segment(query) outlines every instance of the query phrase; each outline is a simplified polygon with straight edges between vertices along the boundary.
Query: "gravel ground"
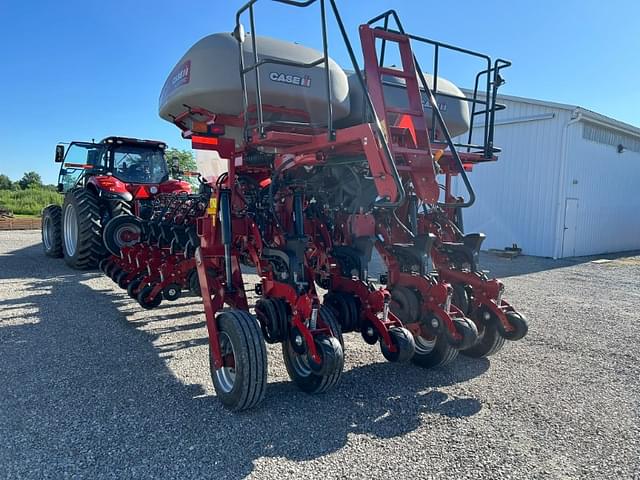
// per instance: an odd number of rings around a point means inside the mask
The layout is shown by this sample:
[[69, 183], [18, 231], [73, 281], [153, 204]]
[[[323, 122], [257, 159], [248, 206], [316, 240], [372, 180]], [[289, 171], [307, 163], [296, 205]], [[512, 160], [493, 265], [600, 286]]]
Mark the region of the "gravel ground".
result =
[[265, 402], [258, 409], [239, 414], [228, 413], [216, 401], [209, 376], [204, 318], [198, 298], [188, 298], [145, 312], [109, 281], [95, 272], [79, 273], [40, 253], [39, 232], [0, 232], [0, 478], [243, 478], [539, 478], [640, 478], [640, 391], [639, 370], [640, 256], [609, 256], [610, 262], [594, 263], [589, 259], [562, 261], [524, 257], [511, 260], [485, 255], [482, 264], [507, 283], [507, 296], [530, 320], [530, 334], [489, 360], [460, 359], [448, 367], [429, 371], [386, 363], [376, 347], [369, 347], [353, 334], [346, 336], [346, 365], [342, 383], [330, 393], [314, 396], [301, 393], [289, 382], [278, 347], [269, 346], [269, 385]]

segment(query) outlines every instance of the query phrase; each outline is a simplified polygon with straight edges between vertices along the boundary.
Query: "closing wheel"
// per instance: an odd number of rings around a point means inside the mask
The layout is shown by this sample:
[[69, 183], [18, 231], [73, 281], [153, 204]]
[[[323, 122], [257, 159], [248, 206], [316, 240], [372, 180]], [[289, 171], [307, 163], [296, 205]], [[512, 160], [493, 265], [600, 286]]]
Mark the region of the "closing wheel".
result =
[[41, 231], [43, 248], [46, 255], [53, 258], [60, 258], [63, 256], [62, 249], [62, 211], [60, 206], [56, 205], [49, 205], [42, 211], [42, 227]]
[[129, 283], [127, 279], [130, 273], [124, 270], [120, 270], [122, 271], [115, 277], [114, 276], [114, 280], [121, 289], [126, 289]]
[[128, 296], [135, 299], [136, 298], [138, 293], [137, 291], [142, 281], [142, 277], [136, 277], [138, 278], [135, 278], [128, 284], [127, 289]]
[[181, 295], [181, 291], [182, 289], [180, 285], [176, 284], [170, 284], [163, 289], [163, 298], [169, 301], [175, 301], [179, 299]]
[[429, 334], [423, 326], [421, 334], [414, 337], [415, 343], [415, 353], [412, 359], [412, 363], [425, 368], [429, 368], [446, 365], [454, 360], [458, 354], [458, 350], [451, 343], [446, 335], [442, 334]]
[[500, 351], [504, 345], [505, 340], [499, 333], [495, 323], [480, 323], [478, 326], [478, 338], [475, 344], [471, 347], [466, 349], [460, 350], [460, 353], [466, 356], [474, 358], [483, 358], [494, 354]]
[[332, 309], [342, 329], [343, 333], [353, 332], [360, 328], [360, 309], [354, 296], [343, 292], [339, 292], [331, 291], [325, 295], [323, 304], [326, 305]]
[[510, 332], [501, 332], [502, 335], [506, 340], [515, 341], [522, 339], [528, 332], [528, 323], [526, 319], [520, 314], [515, 312], [507, 312], [506, 315], [508, 323], [515, 329]]
[[449, 339], [453, 346], [459, 350], [470, 348], [475, 344], [478, 339], [478, 330], [474, 322], [467, 318], [454, 318], [453, 323], [457, 332], [462, 337], [459, 339], [455, 339], [451, 338]]
[[112, 255], [119, 256], [121, 248], [127, 246], [131, 246], [139, 243], [142, 233], [142, 225], [139, 219], [132, 215], [121, 215], [113, 218], [103, 227], [103, 240], [106, 247]]
[[389, 333], [392, 343], [397, 349], [393, 352], [389, 350], [383, 341], [380, 342], [380, 348], [382, 353], [386, 360], [393, 362], [404, 363], [410, 361], [414, 354], [416, 347], [414, 339], [411, 333], [403, 327], [393, 327], [389, 329]]
[[147, 285], [137, 294], [137, 298], [138, 302], [143, 308], [147, 309], [151, 309], [155, 308], [161, 304], [162, 298], [162, 293], [160, 292], [152, 299], [149, 298], [149, 296], [152, 291], [154, 287], [153, 285]]
[[114, 266], [113, 268], [109, 269], [109, 273], [108, 275], [111, 280], [117, 283], [117, 279], [119, 275], [123, 272], [123, 269], [118, 266]]
[[254, 317], [247, 312], [239, 310], [228, 310], [218, 315], [216, 319], [219, 336], [219, 342], [223, 364], [221, 368], [216, 369], [213, 360], [210, 346], [210, 371], [217, 397], [226, 408], [235, 411], [243, 410], [254, 407], [263, 400], [267, 383], [267, 356], [265, 344], [259, 324]]
[[111, 259], [112, 258], [108, 257], [101, 260], [98, 265], [99, 270], [106, 274], [106, 270], [109, 266], [111, 263]]
[[342, 346], [342, 334], [338, 323], [331, 309], [323, 305], [319, 310], [319, 315], [322, 321], [329, 326], [334, 336], [330, 337], [322, 335], [314, 339], [316, 348], [322, 359], [322, 366], [312, 365], [307, 353], [297, 353], [293, 347], [294, 337], [282, 343], [284, 362], [290, 377], [301, 390], [310, 393], [322, 393], [335, 386], [339, 381], [342, 375], [344, 364], [344, 356]]
[[397, 285], [391, 289], [391, 297], [390, 310], [404, 323], [413, 323], [418, 321], [420, 316], [420, 302], [415, 291], [403, 286]]

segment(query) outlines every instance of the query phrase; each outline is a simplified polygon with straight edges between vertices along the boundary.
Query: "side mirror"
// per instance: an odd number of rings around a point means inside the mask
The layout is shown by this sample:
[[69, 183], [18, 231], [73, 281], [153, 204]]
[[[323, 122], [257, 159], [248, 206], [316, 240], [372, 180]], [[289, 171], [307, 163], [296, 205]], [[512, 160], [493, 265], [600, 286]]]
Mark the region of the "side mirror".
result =
[[64, 187], [63, 183], [58, 183], [57, 186], [57, 192], [62, 193], [64, 192]]
[[171, 160], [171, 169], [173, 176], [181, 174], [180, 170], [180, 166], [179, 159], [177, 156], [173, 156]]
[[64, 145], [56, 145], [55, 156], [55, 162], [58, 163], [62, 163], [64, 159], [65, 151]]

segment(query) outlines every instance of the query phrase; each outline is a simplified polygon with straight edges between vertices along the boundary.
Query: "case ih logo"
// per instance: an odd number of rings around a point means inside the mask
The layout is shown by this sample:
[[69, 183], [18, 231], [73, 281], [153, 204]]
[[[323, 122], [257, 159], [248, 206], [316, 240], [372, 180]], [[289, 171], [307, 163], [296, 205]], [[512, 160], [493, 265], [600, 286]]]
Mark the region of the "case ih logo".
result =
[[162, 104], [167, 97], [175, 90], [182, 85], [189, 83], [190, 79], [191, 61], [187, 60], [173, 69], [162, 90], [160, 102]]
[[269, 75], [270, 80], [276, 82], [280, 83], [284, 83], [298, 86], [307, 87], [307, 88], [311, 86], [311, 78], [307, 75], [302, 77], [295, 75], [281, 73], [275, 72], [271, 72]]

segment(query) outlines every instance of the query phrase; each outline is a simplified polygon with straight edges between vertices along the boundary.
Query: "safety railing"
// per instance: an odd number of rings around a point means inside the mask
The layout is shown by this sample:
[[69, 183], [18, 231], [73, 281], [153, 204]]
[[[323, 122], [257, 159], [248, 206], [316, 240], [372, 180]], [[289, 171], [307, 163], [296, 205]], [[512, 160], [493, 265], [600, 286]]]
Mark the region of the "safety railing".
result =
[[[397, 13], [392, 9], [371, 19], [368, 24], [377, 28], [405, 35], [412, 41], [433, 46], [433, 62], [432, 66], [433, 84], [431, 88], [427, 86], [418, 58], [414, 56], [416, 67], [424, 90], [440, 97], [450, 98], [468, 103], [471, 107], [469, 130], [467, 134], [467, 142], [452, 142], [455, 147], [471, 153], [481, 153], [485, 159], [490, 159], [501, 150], [493, 145], [494, 135], [495, 113], [506, 106], [497, 103], [497, 90], [504, 83], [500, 74], [501, 70], [512, 65], [509, 61], [502, 59], [492, 60], [488, 55], [405, 32]], [[471, 97], [456, 95], [438, 89], [440, 62], [440, 55], [443, 50], [455, 52], [476, 58], [487, 65], [475, 75], [473, 94]], [[432, 105], [430, 136], [433, 144], [449, 145], [448, 139], [438, 138], [437, 131], [439, 110], [437, 105]], [[481, 138], [482, 143], [472, 143], [474, 131], [476, 130], [476, 117], [484, 116]], [[382, 40], [379, 61], [381, 68], [384, 64], [386, 47], [386, 40]], [[395, 29], [390, 27], [390, 19], [395, 23]], [[484, 86], [484, 94], [480, 90], [481, 81]], [[375, 25], [381, 21], [383, 25]]]

